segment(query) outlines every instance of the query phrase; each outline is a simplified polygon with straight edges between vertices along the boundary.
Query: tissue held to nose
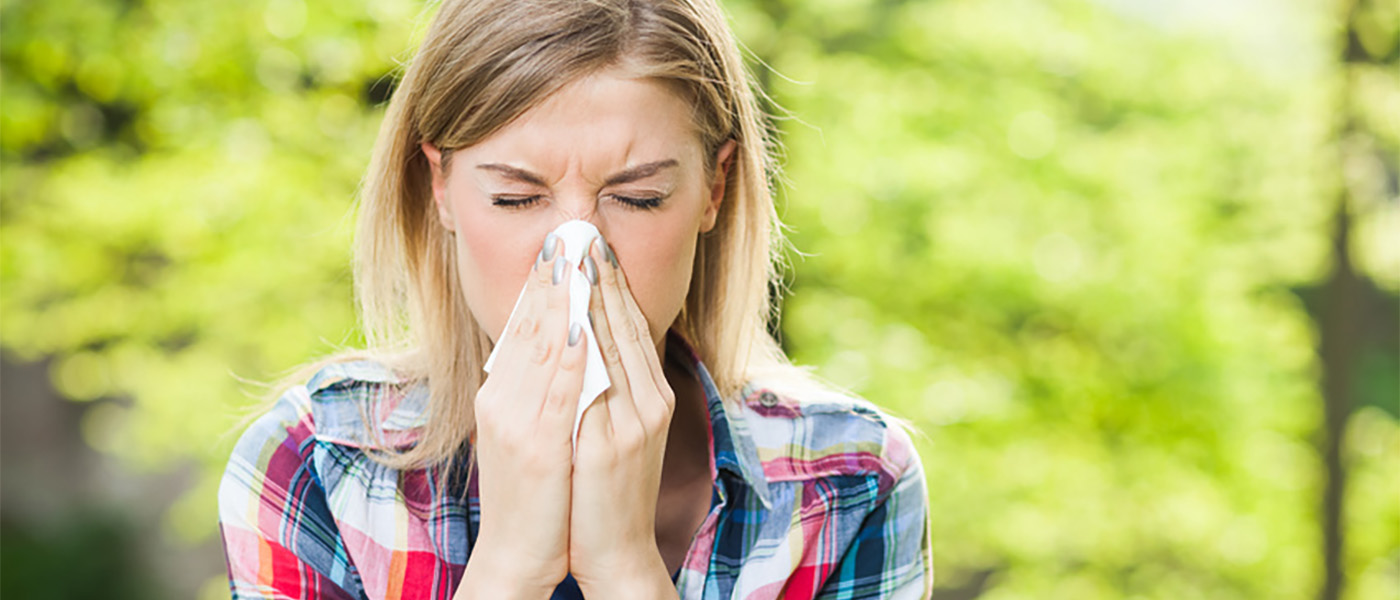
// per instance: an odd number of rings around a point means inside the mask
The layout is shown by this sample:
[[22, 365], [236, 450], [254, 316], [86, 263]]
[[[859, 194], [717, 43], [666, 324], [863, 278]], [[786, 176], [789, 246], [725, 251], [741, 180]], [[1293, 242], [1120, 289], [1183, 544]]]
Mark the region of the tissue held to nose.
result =
[[[588, 310], [591, 290], [589, 281], [580, 269], [581, 263], [594, 239], [602, 236], [595, 227], [586, 221], [572, 220], [559, 225], [552, 233], [563, 243], [569, 289], [569, 311], [568, 328], [578, 323], [586, 338], [586, 361], [584, 378], [573, 430], [573, 441], [576, 449], [578, 432], [582, 416], [589, 405], [611, 385], [588, 315]], [[523, 288], [502, 333], [486, 362], [484, 370], [490, 374], [496, 354], [503, 345], [512, 343], [510, 333], [513, 329], [524, 293]]]

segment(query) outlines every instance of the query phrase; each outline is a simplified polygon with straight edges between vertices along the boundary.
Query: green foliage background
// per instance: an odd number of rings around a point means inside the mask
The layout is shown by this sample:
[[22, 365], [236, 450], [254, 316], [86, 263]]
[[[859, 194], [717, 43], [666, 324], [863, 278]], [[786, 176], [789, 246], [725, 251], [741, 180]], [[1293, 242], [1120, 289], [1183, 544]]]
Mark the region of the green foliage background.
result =
[[[1381, 1], [1363, 5], [1357, 36], [1376, 64], [1344, 66], [1339, 59], [1340, 8], [1299, 0], [1249, 3], [1258, 13], [1116, 0], [1040, 3], [1027, 0], [744, 0], [725, 3], [765, 88], [782, 107], [786, 176], [781, 205], [797, 249], [782, 324], [783, 342], [797, 360], [918, 424], [929, 480], [939, 594], [987, 598], [1305, 598], [1321, 585], [1318, 328], [1307, 295], [1328, 277], [1336, 197], [1349, 192], [1357, 229], [1350, 249], [1362, 272], [1389, 303], [1400, 288], [1400, 227], [1395, 162], [1400, 153], [1400, 9]], [[239, 380], [267, 381], [342, 344], [357, 345], [348, 267], [353, 200], [397, 66], [408, 58], [434, 8], [414, 1], [255, 0], [235, 4], [156, 0], [4, 0], [0, 17], [0, 194], [0, 344], [15, 361], [51, 358], [53, 384], [74, 402], [92, 402], [82, 428], [89, 445], [151, 471], [194, 460], [203, 475], [168, 515], [166, 534], [194, 543], [216, 535], [215, 488], [234, 439], [233, 421], [261, 389]], [[1392, 311], [1365, 348], [1347, 434], [1346, 598], [1395, 598], [1400, 592], [1400, 439], [1396, 328]], [[1363, 135], [1340, 135], [1344, 114]]]

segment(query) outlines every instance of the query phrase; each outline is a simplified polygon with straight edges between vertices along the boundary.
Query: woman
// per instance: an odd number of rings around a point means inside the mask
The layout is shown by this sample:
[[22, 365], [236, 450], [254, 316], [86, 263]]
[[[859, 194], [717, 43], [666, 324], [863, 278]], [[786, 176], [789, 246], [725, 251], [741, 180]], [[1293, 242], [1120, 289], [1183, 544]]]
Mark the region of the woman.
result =
[[[707, 0], [447, 0], [391, 100], [364, 186], [356, 251], [356, 286], [370, 351], [314, 364], [242, 433], [219, 491], [221, 526], [234, 598], [914, 598], [926, 596], [931, 582], [925, 485], [919, 460], [902, 428], [864, 401], [827, 390], [790, 364], [767, 332], [780, 231], [767, 182], [774, 172], [757, 103], [720, 7]], [[568, 273], [581, 268], [588, 282], [588, 319], [611, 386], [585, 410], [574, 442], [574, 420], [590, 335], [567, 325]], [[601, 234], [576, 265], [563, 259], [568, 242], [547, 234], [571, 219], [586, 221]], [[482, 368], [499, 340], [504, 340], [489, 375]]]

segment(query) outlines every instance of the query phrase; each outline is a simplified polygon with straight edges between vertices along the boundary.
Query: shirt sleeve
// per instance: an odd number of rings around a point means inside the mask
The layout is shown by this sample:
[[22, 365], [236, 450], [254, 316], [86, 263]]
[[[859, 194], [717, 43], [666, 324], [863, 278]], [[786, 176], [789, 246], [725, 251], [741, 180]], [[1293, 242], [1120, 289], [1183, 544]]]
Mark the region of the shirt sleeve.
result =
[[931, 597], [933, 580], [928, 495], [923, 469], [918, 456], [904, 431], [892, 424], [886, 450], [887, 457], [896, 458], [903, 465], [889, 492], [864, 519], [853, 541], [815, 598], [822, 600], [884, 599], [903, 600], [925, 599]]
[[325, 490], [312, 462], [315, 439], [307, 388], [298, 385], [279, 398], [271, 410], [254, 421], [238, 440], [222, 478], [218, 494], [220, 527], [233, 599], [309, 599], [364, 600], [366, 596], [328, 506]]

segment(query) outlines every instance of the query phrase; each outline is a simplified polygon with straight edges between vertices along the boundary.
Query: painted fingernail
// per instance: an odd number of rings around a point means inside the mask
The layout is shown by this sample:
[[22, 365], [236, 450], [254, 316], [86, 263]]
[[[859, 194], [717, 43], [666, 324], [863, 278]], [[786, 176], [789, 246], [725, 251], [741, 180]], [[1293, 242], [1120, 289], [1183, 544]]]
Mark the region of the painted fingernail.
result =
[[605, 257], [608, 261], [614, 268], [618, 268], [618, 262], [616, 257], [610, 245], [603, 241], [603, 246], [605, 253]]
[[570, 329], [568, 340], [568, 345], [571, 347], [577, 345], [581, 336], [582, 326], [578, 323], [574, 323]]
[[594, 239], [591, 245], [597, 247], [597, 253], [603, 261], [607, 262], [607, 245], [604, 239], [600, 236]]
[[545, 261], [551, 260], [554, 258], [554, 254], [557, 248], [558, 236], [551, 232], [546, 238], [542, 250], [542, 256]]
[[596, 263], [591, 256], [586, 256], [584, 259], [584, 272], [586, 277], [591, 285], [597, 285], [598, 281], [598, 272]]
[[564, 260], [556, 260], [553, 271], [552, 279], [553, 285], [558, 285], [564, 278], [566, 267], [568, 261]]

